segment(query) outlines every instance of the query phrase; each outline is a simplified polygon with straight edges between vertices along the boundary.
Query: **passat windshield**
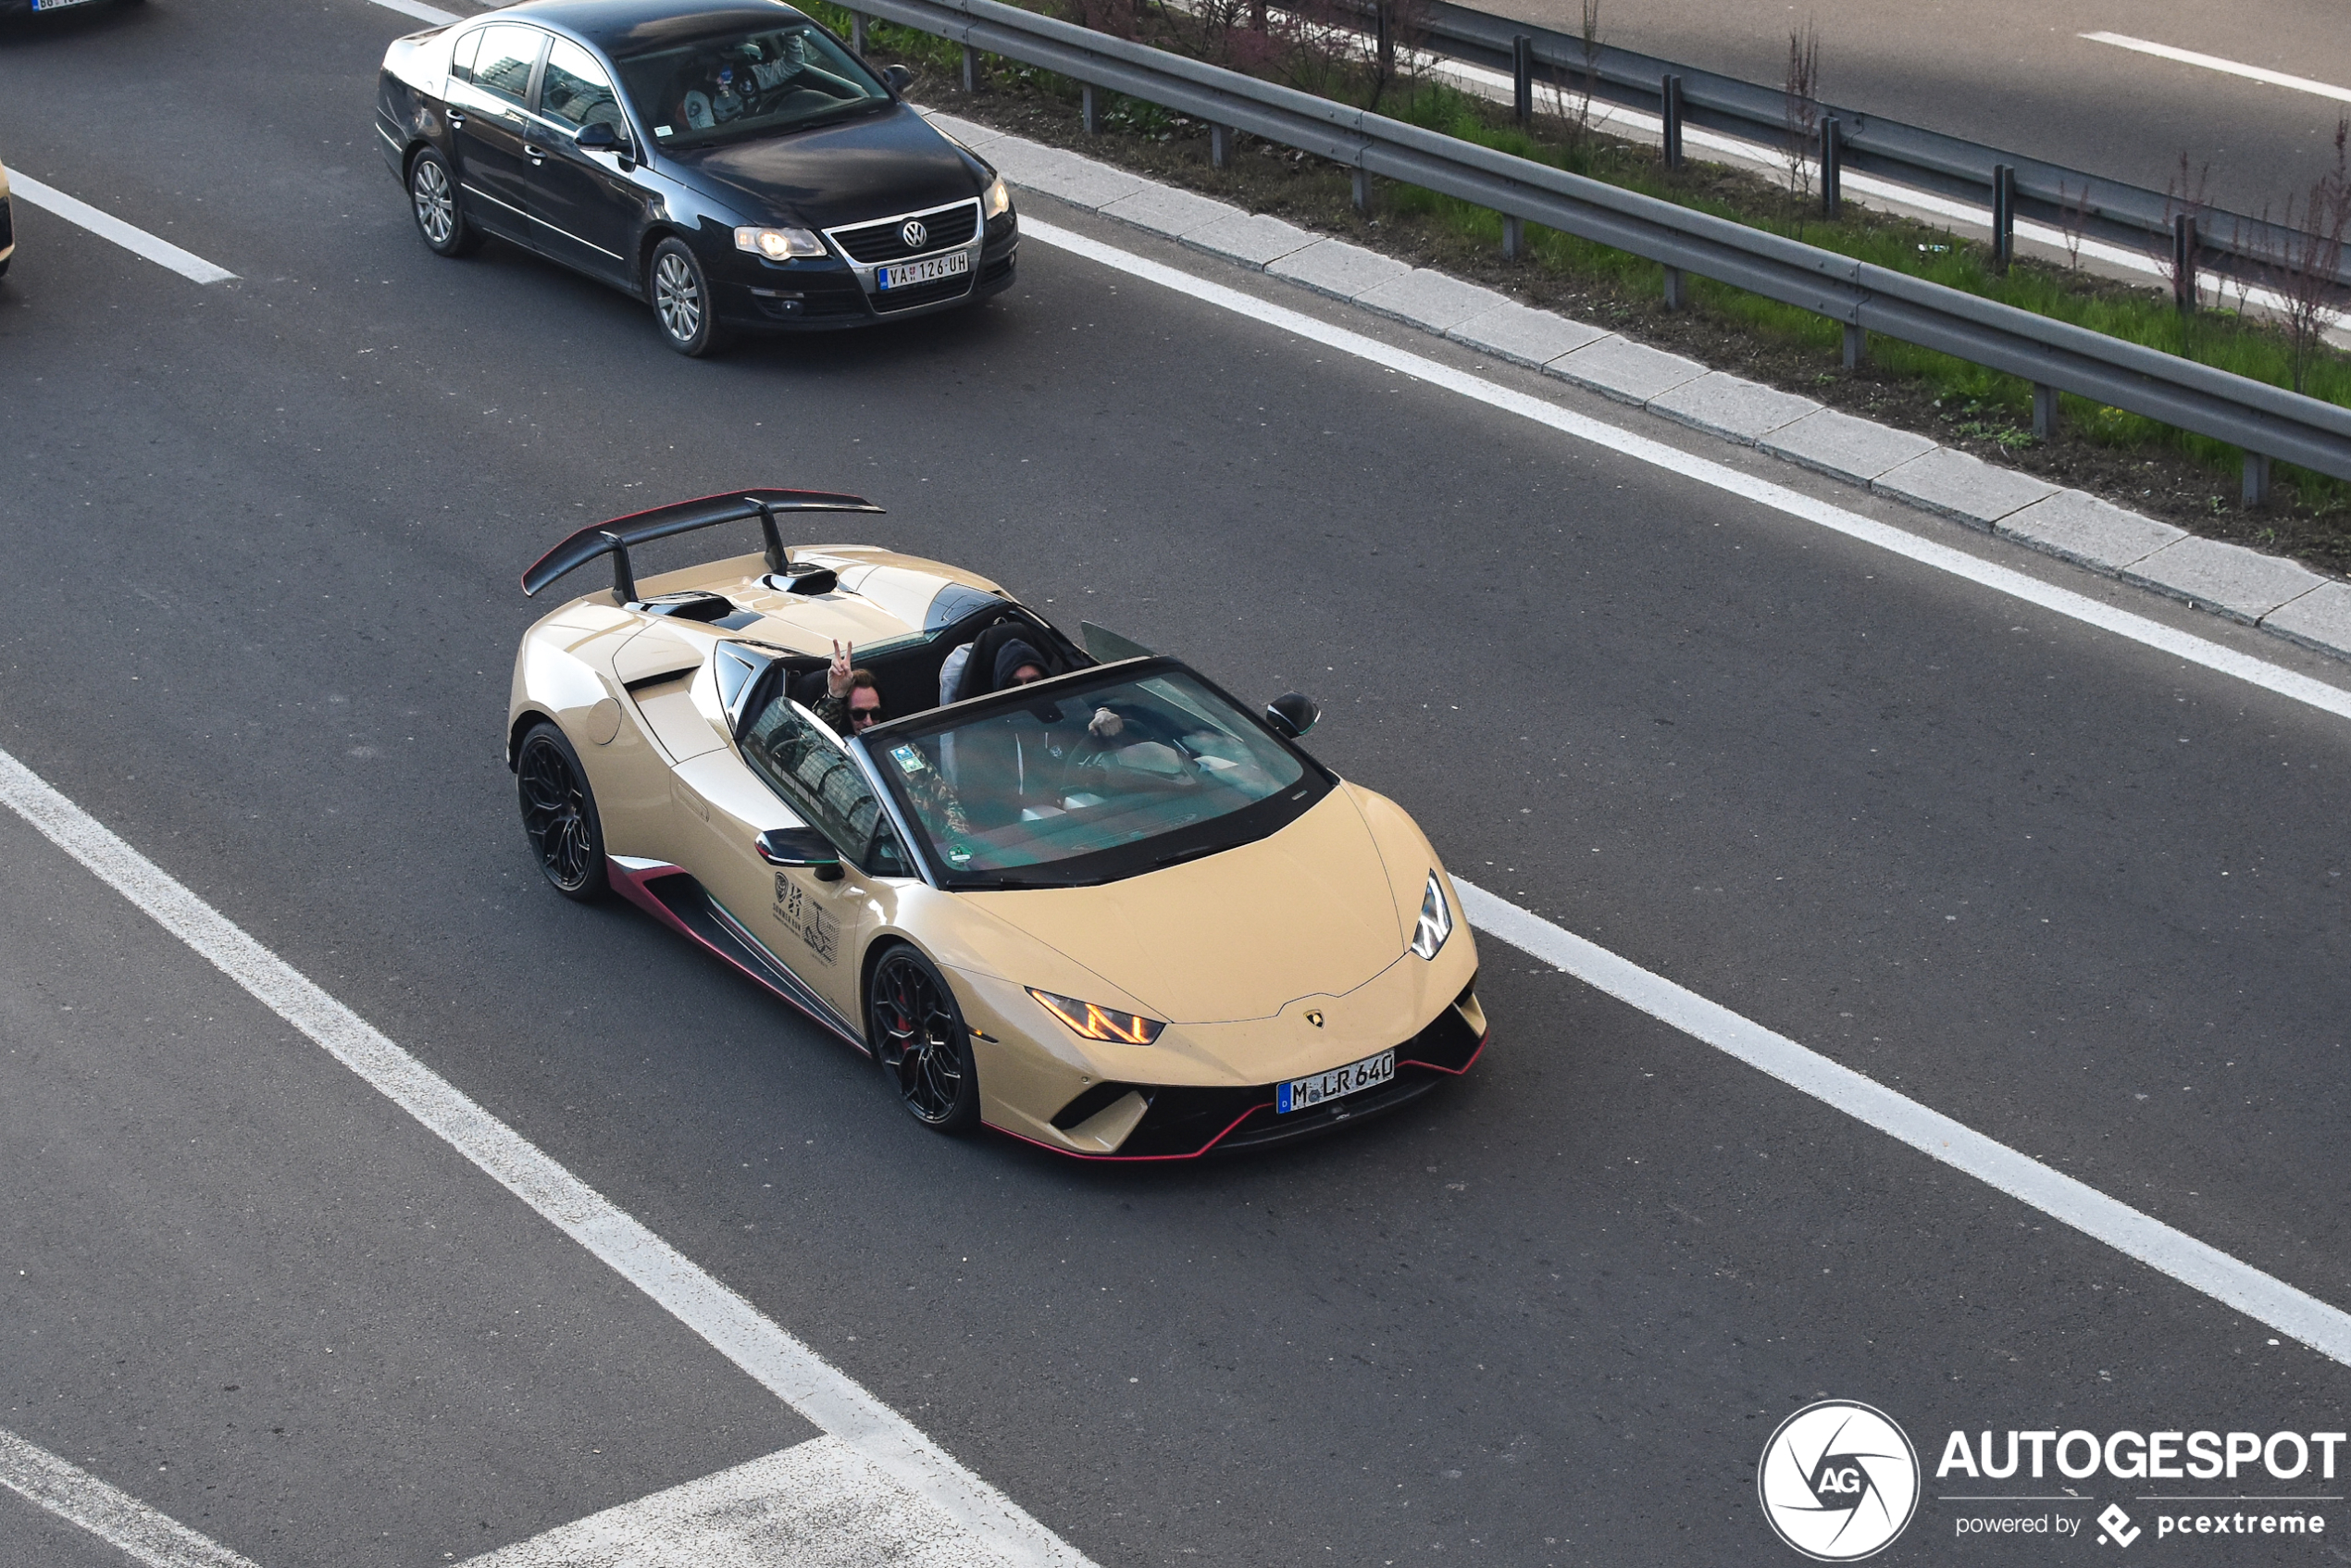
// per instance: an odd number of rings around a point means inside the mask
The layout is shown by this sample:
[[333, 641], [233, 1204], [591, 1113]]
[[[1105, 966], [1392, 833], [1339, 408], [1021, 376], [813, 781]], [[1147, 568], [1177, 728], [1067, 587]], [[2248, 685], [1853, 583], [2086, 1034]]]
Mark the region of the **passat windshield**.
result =
[[709, 145], [781, 132], [847, 114], [863, 112], [890, 101], [887, 88], [820, 29], [802, 23], [742, 34], [706, 39], [619, 58], [616, 62], [627, 92], [659, 144], [673, 149]]
[[1141, 874], [1265, 838], [1304, 813], [1331, 787], [1328, 776], [1190, 672], [1163, 662], [1128, 673], [1063, 681], [949, 711], [932, 721], [906, 720], [862, 740], [948, 886], [964, 888], [1084, 886]]

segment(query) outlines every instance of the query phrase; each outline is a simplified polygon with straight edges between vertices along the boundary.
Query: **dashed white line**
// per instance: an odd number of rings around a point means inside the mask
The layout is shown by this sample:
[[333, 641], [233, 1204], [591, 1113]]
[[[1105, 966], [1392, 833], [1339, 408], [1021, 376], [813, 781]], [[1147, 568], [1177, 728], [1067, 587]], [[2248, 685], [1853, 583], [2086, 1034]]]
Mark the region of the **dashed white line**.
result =
[[1453, 881], [1472, 925], [1944, 1164], [1967, 1174], [2213, 1299], [2341, 1363], [2351, 1365], [2351, 1314], [2344, 1312], [1731, 1011], [1456, 877]]
[[202, 285], [233, 280], [237, 275], [197, 255], [19, 171], [11, 170], [8, 178], [13, 196], [50, 212], [130, 251]]
[[2096, 31], [2078, 34], [2083, 39], [2283, 88], [2351, 104], [2351, 90], [2318, 81], [2109, 31]]
[[255, 1568], [248, 1560], [209, 1539], [109, 1484], [7, 1430], [0, 1428], [0, 1484], [53, 1514], [106, 1540], [145, 1568]]
[[1364, 335], [1049, 223], [1024, 217], [1023, 236], [1487, 405], [1902, 557], [2339, 717], [2351, 718], [2351, 691], [1861, 516], [1836, 505]]
[[5, 803], [106, 883], [622, 1276], [823, 1431], [837, 1437], [877, 1472], [935, 1506], [962, 1531], [966, 1562], [1091, 1568], [1086, 1559], [852, 1378], [411, 1055], [205, 902], [9, 754], [0, 750], [0, 803]]
[[432, 24], [444, 25], [460, 19], [459, 15], [417, 0], [371, 0], [378, 6]]

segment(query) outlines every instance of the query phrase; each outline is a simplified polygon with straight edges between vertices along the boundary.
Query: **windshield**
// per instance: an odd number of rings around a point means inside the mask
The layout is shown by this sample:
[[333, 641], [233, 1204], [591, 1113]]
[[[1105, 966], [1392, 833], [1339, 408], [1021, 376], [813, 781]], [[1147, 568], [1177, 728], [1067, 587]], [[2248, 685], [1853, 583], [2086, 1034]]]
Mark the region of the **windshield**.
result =
[[1163, 664], [1155, 668], [1052, 687], [1031, 699], [991, 703], [980, 713], [898, 725], [870, 740], [870, 752], [949, 887], [981, 888], [1076, 886], [1117, 879], [1260, 840], [1300, 815], [1329, 789], [1328, 779], [1191, 672]]
[[659, 144], [672, 149], [710, 145], [782, 131], [889, 102], [888, 90], [821, 29], [801, 22], [738, 35], [723, 35], [621, 58], [616, 62], [626, 92]]

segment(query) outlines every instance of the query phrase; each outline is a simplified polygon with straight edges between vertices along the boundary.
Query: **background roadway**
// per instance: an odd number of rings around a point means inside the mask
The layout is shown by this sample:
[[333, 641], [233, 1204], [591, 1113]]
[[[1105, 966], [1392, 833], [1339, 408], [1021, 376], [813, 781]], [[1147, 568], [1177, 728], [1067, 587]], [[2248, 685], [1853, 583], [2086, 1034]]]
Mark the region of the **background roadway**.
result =
[[[2255, 215], [2303, 196], [2333, 160], [2332, 136], [2345, 103], [2090, 42], [2079, 35], [2106, 31], [2351, 89], [2351, 45], [2339, 7], [2323, 0], [2250, 0], [2223, 6], [2181, 0], [2008, 0], [1892, 4], [1878, 0], [1810, 0], [1802, 5], [1707, 0], [1600, 0], [1600, 31], [1605, 42], [1774, 88], [1785, 81], [1790, 31], [1812, 20], [1820, 36], [1821, 93], [1831, 102], [2162, 192], [2178, 181], [2183, 154], [2195, 177], [2209, 165], [2208, 200], [2223, 209]], [[1480, 0], [1479, 8], [1575, 33], [1583, 23], [1579, 0]]]
[[[642, 306], [499, 246], [459, 265], [426, 254], [368, 138], [374, 65], [403, 19], [355, 1], [241, 9], [157, 3], [0, 41], [0, 156], [242, 275], [202, 290], [19, 203], [19, 256], [0, 294], [7, 617], [0, 623], [0, 744], [1102, 1562], [1768, 1561], [1752, 1467], [1773, 1424], [1822, 1393], [1878, 1402], [1928, 1446], [1957, 1425], [2340, 1427], [2350, 1373], [1510, 951], [1481, 941], [1496, 1046], [1473, 1077], [1406, 1115], [1272, 1158], [1129, 1173], [922, 1132], [859, 1061], [635, 913], [556, 900], [529, 864], [498, 749], [525, 563], [580, 521], [747, 481], [865, 490], [891, 509], [872, 537], [985, 569], [1069, 626], [1082, 614], [1186, 655], [1241, 694], [1304, 688], [1325, 704], [1319, 754], [1412, 808], [1462, 874], [2332, 1301], [2346, 1304], [2341, 724], [1032, 243], [1013, 293], [961, 317], [688, 362], [662, 351]], [[0, 822], [7, 980], [1, 1421], [272, 1567], [445, 1560], [795, 1440], [805, 1429], [31, 837]], [[213, 1438], [237, 1359], [273, 1364], [272, 1398], [306, 1413], [305, 1454]], [[328, 1294], [372, 1331], [329, 1368], [306, 1318]], [[1932, 1501], [1886, 1562], [1949, 1560], [1952, 1512]], [[529, 1348], [481, 1349], [492, 1314], [565, 1300]], [[0, 1506], [0, 1560], [43, 1561], [53, 1524]], [[389, 1425], [374, 1395], [424, 1376], [448, 1390]], [[198, 1312], [206, 1281], [261, 1279], [254, 1306]], [[454, 1500], [509, 1500], [456, 1546]], [[183, 1435], [168, 1476], [147, 1462], [147, 1431]], [[516, 1402], [448, 1371], [460, 1345]], [[459, 1238], [419, 1234], [413, 1213], [462, 1213]], [[529, 1479], [485, 1486], [492, 1449]]]

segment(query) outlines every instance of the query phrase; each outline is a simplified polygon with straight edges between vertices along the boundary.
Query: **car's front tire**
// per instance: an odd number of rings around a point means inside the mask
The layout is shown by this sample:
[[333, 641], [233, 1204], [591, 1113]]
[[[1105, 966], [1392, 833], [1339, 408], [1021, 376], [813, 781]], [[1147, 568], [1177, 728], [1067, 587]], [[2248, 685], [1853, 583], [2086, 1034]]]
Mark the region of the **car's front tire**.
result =
[[951, 988], [934, 965], [913, 947], [901, 944], [891, 948], [877, 963], [868, 987], [866, 1030], [875, 1054], [909, 1113], [925, 1125], [944, 1133], [962, 1134], [979, 1125], [979, 1099], [968, 1032]]
[[725, 334], [715, 317], [714, 296], [703, 266], [690, 245], [671, 236], [658, 243], [647, 263], [646, 292], [665, 342], [676, 351], [690, 357], [703, 357], [724, 346]]
[[541, 871], [559, 893], [580, 902], [595, 902], [609, 892], [609, 875], [600, 821], [591, 790], [576, 752], [555, 724], [541, 721], [526, 733], [516, 756], [517, 794], [525, 830]]
[[438, 255], [454, 258], [472, 254], [479, 248], [484, 236], [465, 216], [454, 174], [438, 150], [428, 148], [419, 151], [409, 164], [408, 186], [412, 210], [421, 239]]

